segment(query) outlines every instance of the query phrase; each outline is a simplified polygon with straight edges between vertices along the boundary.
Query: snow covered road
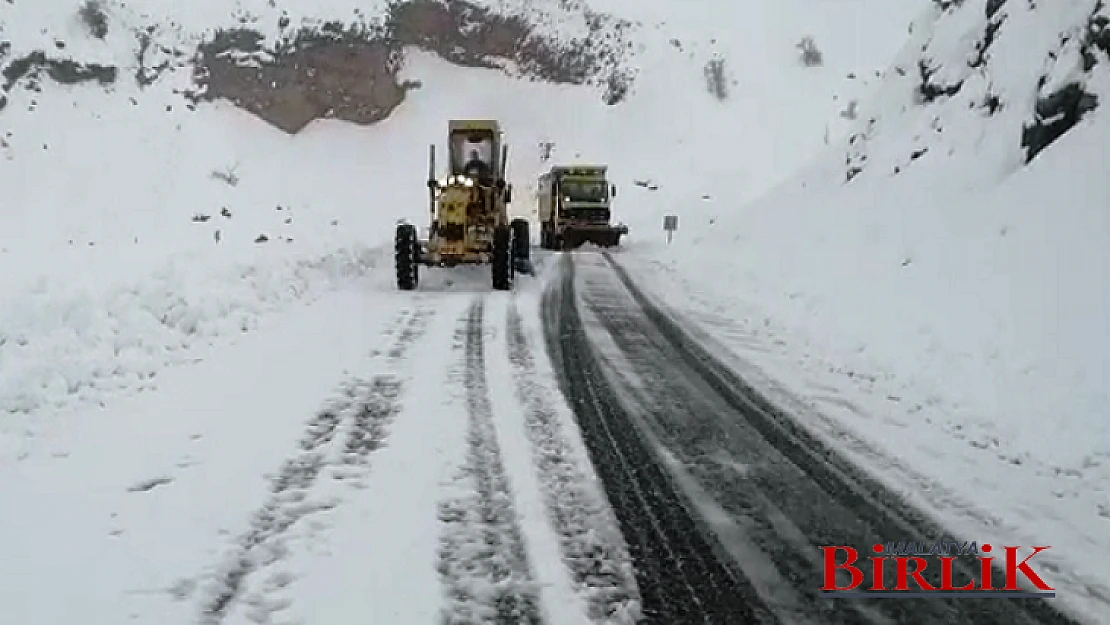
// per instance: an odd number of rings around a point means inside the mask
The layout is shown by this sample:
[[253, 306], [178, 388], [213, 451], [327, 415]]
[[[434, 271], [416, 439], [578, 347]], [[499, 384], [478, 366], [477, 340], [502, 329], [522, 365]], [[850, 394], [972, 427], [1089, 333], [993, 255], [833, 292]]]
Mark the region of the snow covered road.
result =
[[633, 554], [638, 581], [643, 593], [645, 615], [653, 622], [725, 622], [733, 618], [745, 622], [764, 622], [771, 617], [765, 610], [757, 615], [752, 606], [759, 603], [751, 586], [728, 558], [716, 555], [714, 541], [700, 525], [696, 516], [689, 513], [683, 496], [645, 441], [636, 432], [637, 424], [628, 418], [619, 394], [606, 384], [601, 361], [592, 357], [590, 343], [579, 315], [574, 290], [574, 266], [570, 256], [563, 256], [563, 282], [549, 292], [543, 309], [548, 337], [567, 396], [571, 397], [582, 431]]
[[[513, 293], [490, 292], [485, 267], [430, 272], [417, 293], [391, 292], [382, 284], [391, 267], [270, 323], [201, 362], [163, 371], [154, 389], [91, 414], [62, 417], [3, 461], [0, 497], [11, 514], [1, 515], [0, 602], [10, 619], [31, 625], [65, 622], [229, 625], [303, 623], [477, 624], [710, 623], [1068, 623], [1042, 601], [954, 600], [857, 601], [821, 598], [820, 545], [869, 545], [890, 540], [945, 540], [949, 535], [809, 435], [752, 391], [647, 298], [606, 254], [538, 254], [539, 276], [520, 278]], [[956, 561], [957, 581], [973, 576], [976, 561]]]
[[370, 280], [316, 302], [195, 364], [164, 371], [152, 391], [112, 404], [98, 414], [63, 417], [5, 460], [0, 486], [4, 507], [21, 513], [0, 515], [0, 535], [5, 536], [0, 593], [7, 617], [26, 623], [350, 623], [535, 623], [628, 622], [639, 614], [639, 596], [626, 547], [582, 446], [570, 411], [561, 400], [541, 345], [538, 280], [522, 279], [512, 294], [490, 293], [479, 267], [431, 275], [422, 293], [382, 293]]
[[[819, 546], [850, 545], [868, 555], [872, 545], [893, 540], [932, 542], [969, 541], [979, 537], [958, 537], [929, 521], [900, 497], [875, 481], [762, 397], [715, 358], [674, 319], [645, 297], [608, 255], [580, 253], [566, 258], [559, 292], [545, 309], [550, 340], [562, 348], [552, 352], [561, 363], [566, 392], [574, 401], [589, 445], [636, 558], [645, 612], [664, 622], [700, 620], [723, 623], [724, 614], [772, 622], [807, 623], [1069, 623], [1043, 600], [951, 599], [936, 598], [880, 602], [823, 598], [818, 591], [823, 582]], [[952, 562], [957, 587], [978, 576], [979, 560], [967, 556]], [[924, 579], [940, 588], [940, 560], [930, 555]], [[888, 589], [895, 585], [894, 565], [885, 568]], [[688, 518], [682, 507], [696, 511]], [[1005, 579], [1000, 568], [994, 578]]]

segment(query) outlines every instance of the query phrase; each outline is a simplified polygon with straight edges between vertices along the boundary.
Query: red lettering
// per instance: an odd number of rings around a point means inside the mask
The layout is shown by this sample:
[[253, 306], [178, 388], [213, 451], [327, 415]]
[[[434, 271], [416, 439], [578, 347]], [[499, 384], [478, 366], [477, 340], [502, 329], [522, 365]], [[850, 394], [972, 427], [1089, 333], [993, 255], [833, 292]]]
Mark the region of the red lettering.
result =
[[894, 558], [896, 569], [896, 582], [894, 588], [891, 590], [902, 590], [906, 591], [910, 590], [907, 577], [907, 562], [910, 558], [899, 556]]
[[[994, 590], [992, 583], [992, 574], [993, 570], [991, 564], [994, 558], [979, 556], [981, 572], [981, 583], [980, 590]], [[988, 553], [992, 551], [992, 546], [989, 544], [984, 544], [980, 549], [984, 552]]]
[[949, 591], [958, 590], [962, 591], [975, 589], [975, 582], [973, 579], [968, 585], [958, 588], [952, 587], [952, 564], [955, 559], [954, 557], [947, 556], [945, 557], [939, 557], [941, 564], [941, 583], [940, 590]]
[[[869, 590], [886, 590], [883, 578], [883, 567], [885, 558], [881, 557], [872, 557], [868, 559], [872, 562], [872, 584]], [[881, 544], [876, 544], [872, 546], [872, 551], [877, 554], [883, 553], [885, 547]]]
[[884, 557], [872, 557], [868, 559], [872, 562], [872, 584], [868, 590], [878, 590], [876, 591], [886, 590], [884, 584], [883, 575]]
[[[900, 556], [894, 558], [896, 565], [896, 586], [891, 590], [897, 590], [906, 591], [911, 590], [908, 585], [908, 577], [913, 577], [916, 584], [921, 590], [937, 590], [920, 576], [927, 566], [927, 562], [924, 558], [918, 557], [906, 557]], [[908, 566], [911, 561], [915, 564], [914, 571], [909, 571]]]
[[[921, 575], [927, 567], [927, 561], [921, 557], [914, 557], [910, 558], [900, 558], [907, 562], [899, 568], [899, 582], [904, 586], [906, 570], [909, 561], [913, 561], [916, 566], [909, 574], [914, 580], [919, 589], [930, 591], [937, 589], [923, 579]], [[904, 588], [897, 588], [896, 589], [901, 590]]]
[[1038, 553], [1051, 547], [1045, 546], [1033, 546], [1033, 552], [1018, 564], [1017, 560], [1017, 551], [1020, 547], [1007, 546], [1003, 548], [1006, 553], [1006, 585], [1004, 590], [1021, 590], [1017, 584], [1017, 571], [1020, 570], [1032, 584], [1041, 590], [1049, 591], [1056, 590], [1048, 585], [1026, 564]]
[[[820, 590], [825, 591], [848, 590], [856, 587], [863, 582], [863, 573], [856, 567], [852, 565], [858, 558], [857, 550], [851, 547], [837, 546], [829, 547], [824, 546], [820, 547], [824, 554], [824, 584]], [[840, 587], [836, 585], [836, 569], [849, 571], [851, 576], [851, 582], [848, 586]], [[848, 555], [842, 564], [836, 564], [836, 553], [840, 549]]]

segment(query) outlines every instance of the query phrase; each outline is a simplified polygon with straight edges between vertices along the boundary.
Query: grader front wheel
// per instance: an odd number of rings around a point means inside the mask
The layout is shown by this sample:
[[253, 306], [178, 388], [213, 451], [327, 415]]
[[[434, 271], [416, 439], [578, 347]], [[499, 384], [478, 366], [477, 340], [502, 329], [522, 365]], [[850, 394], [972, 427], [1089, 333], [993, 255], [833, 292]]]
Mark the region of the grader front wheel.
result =
[[415, 226], [408, 224], [401, 224], [397, 226], [395, 237], [395, 259], [397, 286], [401, 290], [414, 290], [418, 285], [419, 278], [418, 271], [418, 253], [419, 245]]

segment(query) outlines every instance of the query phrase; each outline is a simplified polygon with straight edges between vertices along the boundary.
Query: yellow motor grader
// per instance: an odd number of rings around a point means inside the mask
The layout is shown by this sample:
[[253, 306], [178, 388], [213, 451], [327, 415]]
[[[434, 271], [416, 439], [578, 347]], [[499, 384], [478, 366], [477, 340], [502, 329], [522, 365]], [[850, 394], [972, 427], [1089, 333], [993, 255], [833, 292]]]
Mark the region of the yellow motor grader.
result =
[[530, 245], [528, 220], [522, 219], [509, 220], [508, 211], [512, 190], [505, 178], [508, 150], [502, 139], [503, 133], [496, 120], [450, 120], [448, 124], [448, 165], [446, 175], [437, 179], [435, 145], [430, 145], [428, 179], [430, 223], [428, 240], [420, 241], [415, 225], [404, 223], [397, 225], [395, 237], [395, 259], [397, 286], [402, 290], [415, 290], [419, 282], [419, 265], [434, 267], [451, 267], [461, 264], [491, 264], [492, 288], [499, 290], [511, 290], [516, 270], [527, 271]]

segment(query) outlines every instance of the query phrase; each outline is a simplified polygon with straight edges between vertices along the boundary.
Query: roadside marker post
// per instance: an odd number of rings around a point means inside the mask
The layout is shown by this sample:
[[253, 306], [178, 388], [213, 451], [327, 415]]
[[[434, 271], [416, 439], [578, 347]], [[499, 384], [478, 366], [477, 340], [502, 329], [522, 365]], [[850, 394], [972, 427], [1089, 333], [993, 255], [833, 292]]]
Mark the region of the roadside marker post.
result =
[[668, 245], [671, 243], [674, 231], [678, 229], [678, 215], [665, 215], [663, 222], [663, 228], [667, 233], [667, 241]]

